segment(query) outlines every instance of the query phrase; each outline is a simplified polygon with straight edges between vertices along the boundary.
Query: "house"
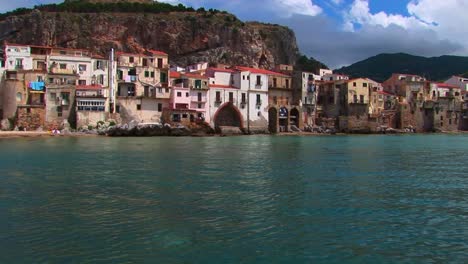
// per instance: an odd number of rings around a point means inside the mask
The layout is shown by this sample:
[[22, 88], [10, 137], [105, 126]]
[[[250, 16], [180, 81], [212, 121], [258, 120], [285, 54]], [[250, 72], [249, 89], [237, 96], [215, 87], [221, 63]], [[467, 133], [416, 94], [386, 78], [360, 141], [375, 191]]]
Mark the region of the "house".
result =
[[468, 78], [463, 77], [459, 76], [452, 76], [452, 77], [445, 81], [444, 83], [456, 86], [460, 88], [462, 92], [463, 91], [468, 91]]
[[268, 86], [269, 110], [269, 129], [271, 133], [283, 132], [287, 132], [291, 131], [293, 126], [294, 130], [303, 129], [302, 110], [300, 106], [300, 98], [295, 98], [293, 83], [293, 67], [290, 65], [279, 65], [274, 69], [281, 72], [269, 72], [268, 75], [269, 79]]
[[169, 107], [163, 110], [164, 121], [171, 123], [180, 123], [186, 125], [199, 122], [210, 122], [208, 99], [208, 84], [209, 78], [205, 76], [190, 73], [170, 72], [171, 85], [170, 85], [172, 92], [170, 98], [170, 103]]
[[31, 55], [31, 47], [27, 45], [15, 44], [9, 43], [5, 43], [4, 47], [5, 63], [5, 69], [9, 71], [16, 70], [33, 70], [33, 61]]
[[104, 87], [100, 84], [93, 84], [91, 85], [77, 85], [75, 90], [76, 92], [75, 96], [76, 104], [76, 126], [79, 127], [90, 125], [96, 125], [100, 121], [104, 121], [109, 119], [109, 91], [108, 87]]
[[209, 81], [210, 123], [215, 129], [219, 130], [223, 127], [237, 127], [247, 133], [251, 133], [264, 132], [268, 131], [268, 75], [273, 72], [267, 70], [238, 66], [231, 69], [221, 68], [211, 68], [207, 69], [207, 76], [210, 77]]
[[318, 88], [318, 83], [320, 83], [321, 77], [310, 72], [298, 71], [294, 73], [293, 83], [294, 99], [302, 109], [303, 122], [305, 126], [313, 127], [316, 123], [316, 112]]
[[426, 111], [430, 111], [433, 126], [433, 130], [440, 131], [457, 131], [463, 127], [463, 121], [462, 123], [463, 116], [462, 112], [463, 104], [461, 89], [459, 86], [445, 83], [430, 83], [430, 100], [426, 101], [424, 108]]
[[384, 91], [396, 95], [398, 99], [397, 112], [398, 117], [396, 128], [403, 129], [412, 129], [418, 132], [432, 131], [433, 127], [432, 122], [432, 115], [430, 112], [430, 107], [426, 108], [424, 105], [426, 99], [429, 95], [430, 86], [426, 79], [418, 75], [394, 73], [391, 77], [382, 83]]
[[322, 75], [321, 76], [321, 80], [324, 81], [336, 81], [345, 80], [349, 80], [349, 76], [341, 74], [337, 74], [328, 72], [325, 72], [323, 69], [322, 71], [324, 72], [321, 72], [326, 74]]
[[165, 52], [149, 50], [141, 54], [135, 54], [119, 52], [116, 53], [117, 60], [116, 71], [117, 92], [116, 109], [123, 122], [129, 122], [135, 120], [141, 123], [160, 123], [162, 115], [163, 109], [169, 107], [169, 101], [171, 93], [169, 85], [169, 71], [168, 56]]
[[240, 89], [240, 75], [238, 71], [233, 69], [217, 68], [207, 68], [207, 75], [209, 78], [208, 105], [209, 109], [210, 125], [219, 131], [224, 127], [236, 127], [246, 132], [247, 107], [248, 107], [247, 91]]

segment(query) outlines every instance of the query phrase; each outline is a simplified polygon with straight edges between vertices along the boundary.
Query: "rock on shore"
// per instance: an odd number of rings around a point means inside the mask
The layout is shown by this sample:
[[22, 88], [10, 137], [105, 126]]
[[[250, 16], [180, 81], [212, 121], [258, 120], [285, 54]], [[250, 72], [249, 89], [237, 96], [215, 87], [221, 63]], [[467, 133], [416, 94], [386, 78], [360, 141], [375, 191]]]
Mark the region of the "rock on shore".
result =
[[210, 135], [214, 133], [212, 129], [208, 127], [199, 127], [190, 129], [190, 128], [183, 126], [176, 126], [174, 127], [167, 124], [139, 124], [134, 121], [127, 124], [119, 125], [110, 127], [105, 130], [98, 131], [99, 135], [104, 135], [112, 137], [143, 137], [166, 136], [181, 136], [204, 135]]

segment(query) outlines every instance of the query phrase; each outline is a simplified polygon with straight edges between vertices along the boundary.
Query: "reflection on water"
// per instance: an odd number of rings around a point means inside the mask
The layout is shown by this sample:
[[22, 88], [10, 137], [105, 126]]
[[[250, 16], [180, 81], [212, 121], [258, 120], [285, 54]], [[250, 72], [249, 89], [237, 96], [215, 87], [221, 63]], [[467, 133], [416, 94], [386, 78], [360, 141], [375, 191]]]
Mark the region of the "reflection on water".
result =
[[351, 262], [360, 263], [412, 262], [464, 262], [468, 257], [468, 167], [466, 163], [468, 140], [467, 136], [419, 135], [415, 136], [294, 137], [174, 138], [81, 138], [17, 139], [0, 140], [0, 263], [310, 263]]

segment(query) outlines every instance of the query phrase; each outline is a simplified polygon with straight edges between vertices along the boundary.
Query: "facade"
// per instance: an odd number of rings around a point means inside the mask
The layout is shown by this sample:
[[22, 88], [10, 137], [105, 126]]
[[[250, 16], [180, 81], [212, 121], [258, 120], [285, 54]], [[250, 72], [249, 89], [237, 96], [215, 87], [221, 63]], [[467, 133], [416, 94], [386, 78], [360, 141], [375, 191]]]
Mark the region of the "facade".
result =
[[224, 127], [236, 127], [248, 133], [264, 132], [268, 131], [268, 75], [270, 71], [246, 67], [235, 67], [234, 69], [214, 68], [210, 68], [206, 71], [209, 78], [209, 92], [210, 124], [218, 130]]
[[80, 85], [76, 86], [76, 92], [75, 96], [76, 104], [76, 118], [77, 128], [90, 125], [97, 125], [98, 122], [108, 120], [109, 118], [109, 89], [99, 84], [92, 85]]
[[468, 91], [468, 78], [463, 77], [459, 76], [453, 76], [443, 83], [456, 86], [460, 88], [462, 92], [463, 91]]
[[170, 98], [170, 103], [168, 108], [164, 109], [164, 122], [179, 123], [186, 125], [190, 125], [194, 123], [206, 122], [210, 122], [208, 103], [208, 77], [190, 73], [170, 72], [171, 82], [171, 88], [172, 92]]
[[162, 52], [150, 50], [142, 54], [116, 53], [117, 60], [116, 67], [117, 96], [116, 109], [124, 123], [135, 120], [141, 123], [162, 123], [162, 110], [169, 107], [169, 102], [171, 91], [168, 84], [169, 80], [169, 72], [168, 55]]

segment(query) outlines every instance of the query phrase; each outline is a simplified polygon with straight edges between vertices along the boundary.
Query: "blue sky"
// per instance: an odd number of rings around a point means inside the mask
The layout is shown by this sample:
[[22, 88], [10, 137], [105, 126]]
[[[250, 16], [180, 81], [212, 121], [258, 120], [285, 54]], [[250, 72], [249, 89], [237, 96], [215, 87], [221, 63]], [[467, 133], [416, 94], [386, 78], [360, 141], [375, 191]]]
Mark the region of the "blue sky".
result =
[[[228, 11], [237, 15], [240, 19], [249, 21], [253, 20], [280, 24], [288, 26], [295, 31], [301, 52], [320, 60], [333, 68], [341, 67], [380, 53], [390, 53], [403, 52], [425, 56], [437, 56], [448, 54], [468, 56], [468, 35], [460, 25], [468, 25], [468, 0], [254, 0], [159, 0], [164, 2], [179, 3], [195, 7], [215, 8]], [[13, 1], [1, 0], [0, 12], [4, 12], [20, 7], [31, 7], [38, 4], [44, 4], [62, 1], [50, 0], [17, 0]]]

